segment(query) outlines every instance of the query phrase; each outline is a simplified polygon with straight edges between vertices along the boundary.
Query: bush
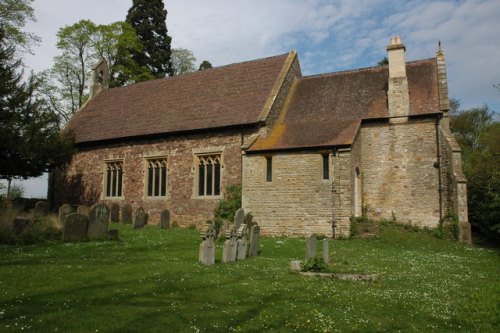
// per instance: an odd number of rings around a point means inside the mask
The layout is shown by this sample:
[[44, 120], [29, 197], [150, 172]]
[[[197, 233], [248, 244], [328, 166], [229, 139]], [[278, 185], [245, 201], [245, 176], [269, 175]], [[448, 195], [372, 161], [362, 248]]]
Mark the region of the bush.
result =
[[321, 258], [316, 257], [314, 258], [310, 258], [301, 263], [301, 267], [302, 271], [307, 272], [321, 272], [325, 271], [327, 267], [323, 259]]
[[236, 211], [241, 207], [241, 186], [237, 185], [230, 185], [226, 187], [225, 194], [225, 198], [219, 201], [217, 206], [214, 211], [214, 226], [218, 235], [221, 227], [225, 221], [233, 222]]

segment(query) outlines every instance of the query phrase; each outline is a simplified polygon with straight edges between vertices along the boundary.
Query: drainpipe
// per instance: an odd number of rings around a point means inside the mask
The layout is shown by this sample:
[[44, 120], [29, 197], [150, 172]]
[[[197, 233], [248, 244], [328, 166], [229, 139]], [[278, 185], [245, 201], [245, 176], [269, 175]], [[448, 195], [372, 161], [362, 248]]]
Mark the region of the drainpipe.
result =
[[337, 168], [335, 168], [335, 158], [337, 154], [336, 150], [332, 150], [332, 168], [334, 168], [333, 172], [332, 173], [332, 178], [331, 191], [332, 195], [331, 199], [332, 211], [332, 223], [333, 239], [337, 238], [336, 237], [336, 233], [337, 225], [335, 218], [335, 207], [334, 203], [335, 195], [335, 172]]
[[439, 185], [438, 189], [439, 195], [439, 215], [441, 221], [443, 218], [443, 189], [442, 182], [443, 184], [442, 175], [441, 154], [440, 139], [440, 135], [439, 124], [440, 120], [441, 119], [437, 118], [435, 124], [436, 133], [437, 155], [437, 161], [434, 166], [438, 169], [438, 181]]

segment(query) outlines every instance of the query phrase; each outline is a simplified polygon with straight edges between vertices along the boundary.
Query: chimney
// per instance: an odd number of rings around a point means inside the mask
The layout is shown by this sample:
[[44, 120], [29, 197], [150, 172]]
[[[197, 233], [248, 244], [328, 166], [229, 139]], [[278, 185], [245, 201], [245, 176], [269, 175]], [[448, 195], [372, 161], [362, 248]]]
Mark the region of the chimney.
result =
[[389, 113], [391, 118], [389, 123], [403, 123], [407, 121], [409, 113], [409, 98], [408, 83], [406, 75], [405, 47], [399, 36], [391, 37], [390, 43], [387, 47], [389, 67], [388, 94], [388, 99]]
[[109, 69], [107, 63], [105, 59], [101, 59], [101, 61], [92, 67], [92, 85], [90, 91], [90, 99], [97, 95], [100, 91], [104, 89], [108, 89], [109, 83]]
[[443, 116], [442, 121], [443, 127], [449, 130], [449, 114], [450, 104], [448, 96], [447, 78], [446, 69], [445, 56], [441, 48], [441, 41], [438, 44], [438, 50], [436, 55], [437, 71], [438, 84], [439, 98], [440, 111], [443, 112]]

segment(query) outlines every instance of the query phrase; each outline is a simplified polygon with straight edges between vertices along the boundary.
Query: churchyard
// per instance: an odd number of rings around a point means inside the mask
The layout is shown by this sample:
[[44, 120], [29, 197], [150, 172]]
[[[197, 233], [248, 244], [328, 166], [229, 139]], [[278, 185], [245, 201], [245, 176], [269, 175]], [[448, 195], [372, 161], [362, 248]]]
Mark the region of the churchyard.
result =
[[[213, 231], [205, 230], [201, 236], [198, 230], [146, 225], [136, 229], [126, 210], [127, 223], [109, 222], [109, 229], [118, 230], [118, 239], [63, 242], [56, 240], [33, 245], [0, 245], [0, 332], [7, 332], [248, 332], [344, 332], [348, 331], [367, 332], [453, 332], [462, 331], [497, 332], [500, 322], [498, 303], [500, 297], [499, 272], [500, 262], [497, 250], [473, 247], [448, 240], [434, 238], [430, 233], [418, 232], [389, 224], [380, 226], [380, 237], [329, 241], [328, 253], [331, 271], [339, 273], [358, 273], [378, 276], [375, 281], [346, 281], [338, 279], [304, 276], [292, 271], [290, 262], [306, 258], [306, 239], [278, 238], [261, 238], [258, 256], [227, 262], [227, 239], [213, 240], [214, 265], [204, 265], [200, 246]], [[321, 257], [323, 241], [318, 240], [316, 256]], [[241, 246], [240, 239], [236, 238], [236, 247]], [[236, 231], [226, 230], [228, 236]]]

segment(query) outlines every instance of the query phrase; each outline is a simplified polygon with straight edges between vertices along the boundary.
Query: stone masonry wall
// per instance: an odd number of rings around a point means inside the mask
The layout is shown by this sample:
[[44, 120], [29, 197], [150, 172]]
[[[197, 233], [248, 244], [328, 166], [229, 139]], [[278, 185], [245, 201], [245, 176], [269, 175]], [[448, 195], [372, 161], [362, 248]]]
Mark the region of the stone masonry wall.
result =
[[439, 195], [439, 171], [434, 164], [437, 160], [437, 148], [435, 119], [422, 119], [400, 124], [374, 123], [364, 124], [361, 130], [361, 148], [362, 160], [361, 171], [363, 175], [363, 199], [371, 217], [391, 219], [393, 212], [398, 222], [410, 222], [419, 226], [436, 227], [440, 218]]
[[332, 168], [330, 168], [330, 180], [323, 180], [322, 157], [320, 153], [312, 152], [294, 153], [281, 153], [267, 156], [272, 156], [272, 182], [266, 181], [266, 155], [245, 154], [243, 158], [243, 208], [254, 216], [254, 220], [258, 222], [264, 235], [277, 236], [302, 236], [312, 233], [323, 234], [332, 237]]
[[[158, 223], [161, 210], [168, 208], [171, 213], [171, 221], [183, 226], [194, 224], [200, 226], [208, 219], [213, 218], [213, 211], [218, 201], [223, 196], [201, 198], [196, 196], [194, 191], [196, 174], [195, 161], [195, 153], [222, 152], [221, 189], [223, 193], [226, 186], [232, 184], [241, 184], [241, 146], [256, 130], [227, 130], [214, 133], [203, 133], [190, 135], [172, 136], [164, 139], [146, 140], [81, 149], [74, 157], [66, 172], [58, 172], [54, 179], [54, 202], [55, 208], [66, 202], [77, 204], [91, 204], [99, 201], [109, 204], [116, 201], [120, 206], [126, 203], [131, 204], [134, 209], [141, 205], [149, 214], [151, 223]], [[166, 156], [168, 165], [167, 170], [167, 196], [161, 198], [145, 197], [145, 183], [146, 169], [145, 158], [154, 156]], [[123, 178], [123, 198], [103, 198], [105, 161], [119, 159], [123, 160], [124, 169]]]

